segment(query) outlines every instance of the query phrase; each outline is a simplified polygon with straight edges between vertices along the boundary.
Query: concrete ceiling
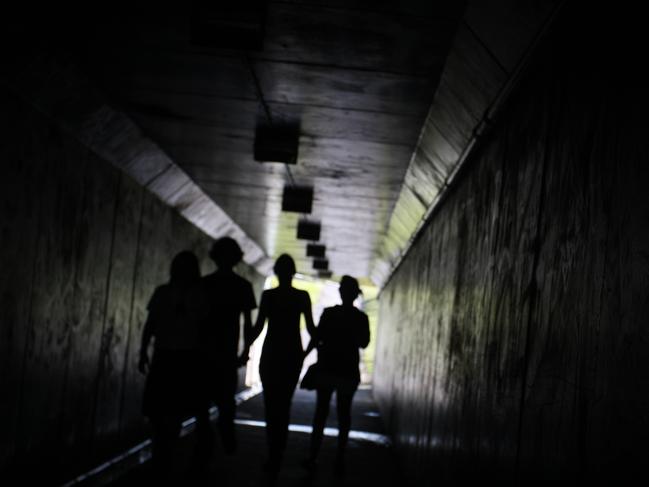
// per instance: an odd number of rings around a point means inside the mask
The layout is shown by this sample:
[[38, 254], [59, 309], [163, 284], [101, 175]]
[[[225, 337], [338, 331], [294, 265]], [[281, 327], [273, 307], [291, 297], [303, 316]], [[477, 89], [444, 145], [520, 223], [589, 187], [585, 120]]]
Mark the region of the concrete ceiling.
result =
[[[226, 48], [192, 41], [196, 26], [190, 3], [169, 8], [136, 2], [127, 15], [104, 13], [84, 31], [84, 41], [73, 47], [85, 71], [108, 96], [112, 105], [128, 115], [218, 205], [273, 258], [286, 251], [295, 257], [301, 273], [313, 274], [311, 259], [305, 256], [306, 241], [296, 239], [296, 224], [303, 215], [280, 211], [284, 185], [314, 186], [313, 212], [307, 217], [322, 224], [320, 243], [326, 245], [330, 268], [335, 274], [370, 275], [371, 264], [382, 241], [441, 74], [463, 7], [462, 2], [398, 1], [316, 1], [270, 2], [260, 11], [257, 2], [214, 3], [226, 19], [221, 25], [226, 31], [237, 25], [255, 29], [257, 12], [265, 13], [262, 49], [249, 49], [250, 36], [225, 35]], [[255, 162], [253, 155], [255, 129], [258, 124], [290, 123], [299, 125], [299, 149], [297, 165]]]
[[[134, 178], [212, 237], [230, 235], [242, 242], [247, 262], [262, 273], [269, 273], [273, 258], [286, 251], [295, 257], [300, 273], [316, 274], [305, 251], [306, 241], [296, 239], [297, 220], [306, 217], [323, 225], [319, 242], [326, 245], [331, 271], [369, 278], [382, 287], [449, 189], [458, 172], [503, 105], [535, 45], [563, 3], [555, 0], [427, 1], [311, 0], [284, 2], [241, 0], [231, 3], [201, 0], [170, 6], [146, 0], [115, 0], [101, 9], [89, 4], [84, 11], [54, 5], [34, 13], [27, 3], [0, 19], [6, 52], [0, 71], [1, 82], [45, 113], [84, 144]], [[253, 150], [257, 125], [287, 125], [299, 126], [299, 151], [296, 165], [254, 161]], [[281, 212], [283, 188], [290, 185], [314, 187], [314, 206], [310, 215]], [[211, 38], [195, 39], [202, 28]]]

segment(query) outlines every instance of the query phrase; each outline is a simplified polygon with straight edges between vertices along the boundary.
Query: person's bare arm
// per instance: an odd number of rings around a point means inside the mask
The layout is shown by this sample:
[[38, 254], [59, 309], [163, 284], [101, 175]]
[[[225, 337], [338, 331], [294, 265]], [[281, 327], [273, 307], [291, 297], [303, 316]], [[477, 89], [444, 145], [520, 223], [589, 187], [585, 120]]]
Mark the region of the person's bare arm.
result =
[[313, 319], [311, 302], [309, 294], [305, 292], [304, 308], [302, 311], [304, 315], [307, 329], [308, 333], [313, 337], [316, 332], [316, 328]]
[[[248, 334], [245, 338], [246, 347], [249, 349], [252, 344], [258, 337], [261, 333], [263, 329], [267, 316], [266, 306], [267, 307], [265, 296], [263, 293], [262, 296], [256, 321], [254, 326], [250, 326], [247, 331]], [[252, 323], [252, 320], [249, 322]], [[245, 323], [244, 328], [245, 330]]]
[[317, 340], [315, 336], [312, 336], [307, 347], [304, 352], [304, 357], [306, 357], [317, 345]]
[[358, 331], [357, 340], [358, 346], [361, 348], [365, 348], [369, 344], [370, 338], [369, 320], [367, 315], [363, 312], [363, 323]]
[[148, 374], [150, 363], [148, 352], [149, 345], [152, 335], [153, 337], [154, 324], [153, 313], [149, 312], [147, 319], [143, 328], [141, 343], [139, 354], [138, 369], [142, 374]]
[[313, 349], [318, 347], [321, 341], [322, 336], [321, 335], [322, 331], [326, 328], [326, 323], [329, 316], [328, 310], [325, 309], [322, 314], [318, 325], [311, 334], [311, 338], [307, 347], [304, 353], [305, 358]]

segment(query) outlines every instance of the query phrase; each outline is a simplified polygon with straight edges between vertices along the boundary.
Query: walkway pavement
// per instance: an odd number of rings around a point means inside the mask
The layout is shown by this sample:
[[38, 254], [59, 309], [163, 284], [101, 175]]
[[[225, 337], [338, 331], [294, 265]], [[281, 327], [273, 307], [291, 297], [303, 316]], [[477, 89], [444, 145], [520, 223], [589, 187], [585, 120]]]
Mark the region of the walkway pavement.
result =
[[[266, 457], [265, 430], [263, 426], [263, 401], [261, 393], [239, 405], [237, 411], [238, 452], [233, 456], [225, 456], [218, 445], [208, 471], [198, 476], [187, 469], [194, 442], [193, 434], [182, 439], [174, 469], [176, 474], [174, 479], [168, 479], [167, 485], [194, 485], [247, 487], [273, 485], [280, 487], [308, 486], [313, 487], [370, 485], [374, 487], [403, 485], [391, 448], [384, 437], [380, 418], [369, 389], [360, 389], [354, 398], [352, 428], [347, 454], [347, 467], [345, 477], [334, 476], [333, 469], [337, 430], [325, 430], [330, 436], [325, 436], [317, 469], [311, 474], [299, 464], [308, 452], [310, 425], [315, 405], [315, 392], [298, 390], [295, 394], [291, 417], [292, 424], [288, 447], [282, 469], [274, 481], [261, 469]], [[118, 487], [135, 485], [142, 486], [154, 485], [149, 461], [125, 475], [111, 485]], [[327, 427], [336, 428], [336, 419], [334, 398]]]

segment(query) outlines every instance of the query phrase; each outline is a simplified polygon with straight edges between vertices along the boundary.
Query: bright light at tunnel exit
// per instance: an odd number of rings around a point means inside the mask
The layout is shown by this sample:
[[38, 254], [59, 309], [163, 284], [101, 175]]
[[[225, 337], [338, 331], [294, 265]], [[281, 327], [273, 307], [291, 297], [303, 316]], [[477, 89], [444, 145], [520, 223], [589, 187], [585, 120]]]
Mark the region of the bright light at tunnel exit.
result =
[[[372, 284], [360, 283], [362, 294], [353, 304], [368, 315], [370, 326], [370, 343], [366, 349], [362, 350], [360, 354], [361, 360], [360, 367], [362, 384], [371, 384], [374, 367], [374, 362], [378, 313], [378, 288]], [[335, 281], [309, 277], [301, 274], [295, 274], [293, 281], [294, 287], [308, 292], [311, 300], [313, 317], [316, 326], [323, 311], [326, 307], [334, 306], [341, 303], [340, 296], [338, 291], [339, 283]], [[258, 369], [262, 345], [265, 338], [266, 327], [253, 346], [250, 351], [250, 356], [246, 376], [246, 385], [253, 387], [260, 384]], [[279, 285], [276, 276], [269, 276], [264, 283], [264, 289], [270, 289]], [[305, 349], [308, 344], [309, 338], [303, 318], [301, 324], [302, 343]], [[304, 361], [302, 374], [317, 358], [316, 352], [312, 352]]]

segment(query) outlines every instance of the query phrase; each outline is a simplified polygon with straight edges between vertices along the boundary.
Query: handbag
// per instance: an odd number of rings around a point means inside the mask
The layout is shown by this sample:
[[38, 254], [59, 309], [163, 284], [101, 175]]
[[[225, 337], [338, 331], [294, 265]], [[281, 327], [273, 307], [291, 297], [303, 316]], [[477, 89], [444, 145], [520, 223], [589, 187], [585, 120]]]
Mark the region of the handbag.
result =
[[300, 386], [301, 389], [311, 390], [315, 390], [320, 384], [320, 368], [317, 362], [311, 365], [310, 365], [302, 379]]

